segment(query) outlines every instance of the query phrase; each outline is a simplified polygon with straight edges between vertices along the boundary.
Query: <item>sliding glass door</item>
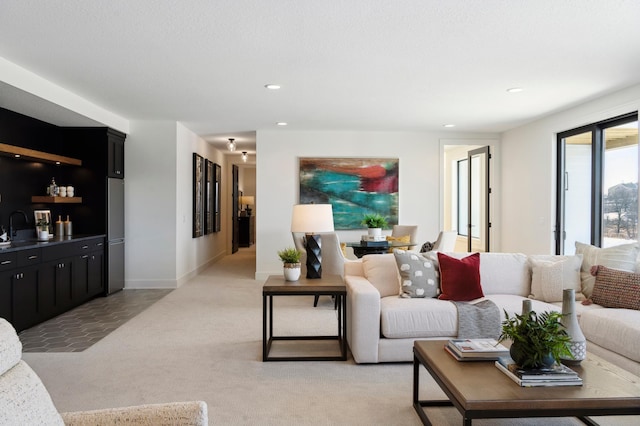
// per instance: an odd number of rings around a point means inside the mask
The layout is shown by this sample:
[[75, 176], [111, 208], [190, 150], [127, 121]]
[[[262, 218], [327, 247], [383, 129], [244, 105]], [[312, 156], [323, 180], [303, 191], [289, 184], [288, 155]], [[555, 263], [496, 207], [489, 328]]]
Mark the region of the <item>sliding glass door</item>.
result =
[[561, 254], [574, 254], [576, 241], [604, 247], [637, 241], [638, 197], [638, 113], [633, 113], [558, 134], [558, 152], [556, 242], [556, 253]]

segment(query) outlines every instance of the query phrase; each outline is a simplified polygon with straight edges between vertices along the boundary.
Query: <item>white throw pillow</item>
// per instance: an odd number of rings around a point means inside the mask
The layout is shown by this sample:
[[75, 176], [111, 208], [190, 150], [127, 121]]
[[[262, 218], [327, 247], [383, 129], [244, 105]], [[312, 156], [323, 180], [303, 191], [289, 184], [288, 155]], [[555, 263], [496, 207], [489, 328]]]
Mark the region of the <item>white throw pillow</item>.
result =
[[563, 290], [568, 289], [574, 289], [576, 293], [576, 300], [582, 300], [584, 297], [581, 292], [581, 278], [580, 274], [583, 257], [583, 254], [572, 256], [531, 256], [529, 260], [531, 265], [532, 271], [531, 293], [530, 298], [552, 303], [563, 301]]
[[582, 292], [584, 296], [590, 299], [595, 281], [595, 277], [591, 275], [590, 271], [592, 266], [601, 265], [614, 269], [630, 272], [636, 272], [636, 263], [638, 255], [638, 247], [637, 243], [620, 245], [606, 248], [601, 248], [579, 242], [575, 242], [576, 254], [583, 254], [583, 259], [581, 273], [581, 280]]
[[400, 278], [394, 255], [389, 253], [384, 254], [373, 254], [363, 256], [362, 261], [364, 275], [371, 284], [376, 287], [382, 297], [400, 294]]

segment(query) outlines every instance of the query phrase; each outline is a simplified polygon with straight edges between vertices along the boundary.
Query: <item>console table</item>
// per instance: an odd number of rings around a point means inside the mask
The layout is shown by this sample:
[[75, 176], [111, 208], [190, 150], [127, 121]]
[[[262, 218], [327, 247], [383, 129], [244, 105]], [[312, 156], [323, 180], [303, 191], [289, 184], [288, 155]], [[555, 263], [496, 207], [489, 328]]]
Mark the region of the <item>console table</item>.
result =
[[[346, 300], [346, 287], [339, 275], [324, 274], [320, 279], [309, 279], [301, 277], [298, 281], [293, 282], [285, 281], [283, 276], [275, 275], [269, 276], [263, 286], [263, 361], [314, 361], [347, 360], [347, 343], [346, 336], [347, 324], [346, 311], [347, 307]], [[327, 295], [335, 297], [338, 311], [338, 328], [337, 335], [325, 336], [274, 336], [273, 325], [273, 296], [309, 296], [317, 296]], [[306, 340], [337, 340], [341, 354], [337, 356], [270, 356], [271, 347], [274, 341], [282, 341], [285, 340], [289, 341]]]

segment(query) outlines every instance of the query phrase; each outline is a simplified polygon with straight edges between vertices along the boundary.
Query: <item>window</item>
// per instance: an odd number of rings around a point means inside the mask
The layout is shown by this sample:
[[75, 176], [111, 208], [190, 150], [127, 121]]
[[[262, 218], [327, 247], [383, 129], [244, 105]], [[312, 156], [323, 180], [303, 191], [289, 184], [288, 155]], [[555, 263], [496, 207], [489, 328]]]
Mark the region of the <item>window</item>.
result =
[[556, 242], [556, 254], [574, 254], [576, 241], [605, 247], [637, 241], [638, 201], [638, 116], [637, 112], [557, 134], [558, 152]]

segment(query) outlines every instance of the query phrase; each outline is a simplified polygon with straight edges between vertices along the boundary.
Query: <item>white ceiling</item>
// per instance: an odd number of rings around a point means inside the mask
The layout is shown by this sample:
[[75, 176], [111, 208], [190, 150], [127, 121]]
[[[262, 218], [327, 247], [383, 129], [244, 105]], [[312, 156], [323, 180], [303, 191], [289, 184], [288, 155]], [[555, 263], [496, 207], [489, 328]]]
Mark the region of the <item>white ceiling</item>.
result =
[[[277, 129], [276, 122], [288, 122], [287, 130], [443, 131], [443, 124], [455, 124], [453, 131], [501, 132], [557, 110], [640, 83], [640, 1], [632, 0], [253, 0], [155, 0], [64, 1], [4, 0], [0, 1], [0, 56], [102, 107], [128, 119], [177, 120], [209, 141], [221, 144], [235, 136], [241, 150], [254, 150], [256, 130]], [[1, 104], [39, 111], [36, 100], [11, 96]], [[44, 111], [42, 116], [57, 124], [56, 112]], [[265, 90], [267, 82], [283, 85], [280, 91]], [[60, 123], [69, 123], [69, 111], [60, 111]], [[505, 89], [523, 86], [524, 92], [512, 94]], [[10, 88], [0, 87], [1, 95], [12, 95]]]

